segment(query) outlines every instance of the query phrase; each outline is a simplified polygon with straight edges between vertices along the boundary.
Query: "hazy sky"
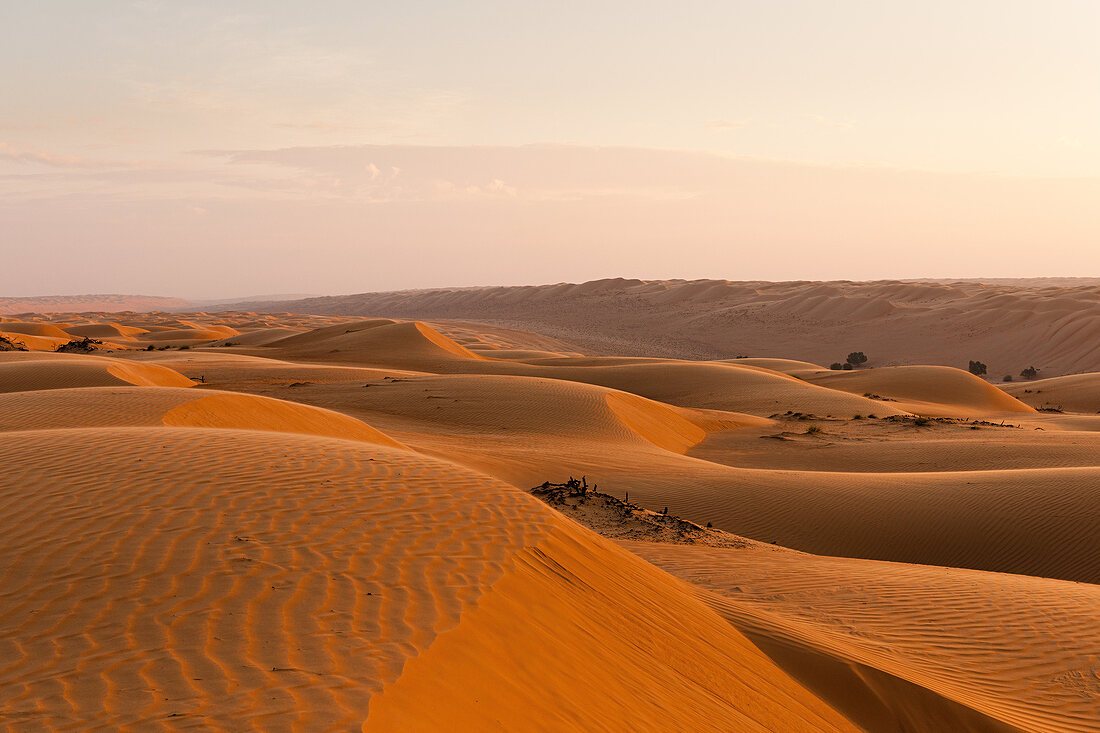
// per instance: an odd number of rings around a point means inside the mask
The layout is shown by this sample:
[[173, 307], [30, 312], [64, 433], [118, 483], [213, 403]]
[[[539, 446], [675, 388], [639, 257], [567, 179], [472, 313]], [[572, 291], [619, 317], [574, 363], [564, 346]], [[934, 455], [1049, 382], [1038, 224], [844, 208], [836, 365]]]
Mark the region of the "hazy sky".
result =
[[0, 2], [0, 249], [7, 274], [0, 295], [123, 292], [209, 297], [278, 292], [332, 293], [447, 285], [538, 283], [610, 276], [787, 279], [983, 276], [1100, 275], [1100, 3], [1012, 1], [506, 2], [255, 2], [39, 0]]

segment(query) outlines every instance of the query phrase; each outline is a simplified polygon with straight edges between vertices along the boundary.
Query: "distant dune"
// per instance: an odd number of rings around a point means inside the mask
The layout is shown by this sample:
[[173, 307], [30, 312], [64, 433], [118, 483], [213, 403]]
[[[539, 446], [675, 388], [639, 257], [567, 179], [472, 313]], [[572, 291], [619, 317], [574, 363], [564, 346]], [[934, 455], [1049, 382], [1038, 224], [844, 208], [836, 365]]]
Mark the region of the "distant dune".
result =
[[193, 302], [179, 298], [137, 295], [109, 294], [89, 294], [87, 295], [52, 295], [21, 297], [0, 297], [0, 315], [8, 315], [30, 313], [73, 313], [94, 311], [105, 312], [134, 312], [167, 311], [194, 306]]
[[1100, 370], [1100, 279], [1061, 278], [987, 281], [759, 282], [609, 279], [584, 283], [517, 287], [458, 288], [371, 293], [246, 305], [250, 310], [395, 318], [468, 319], [529, 330], [571, 342], [591, 353], [713, 359], [743, 355], [804, 360], [826, 365], [843, 360], [850, 351], [865, 351], [872, 366], [931, 364], [965, 368], [971, 359], [986, 363], [991, 378], [1017, 374], [1029, 365], [1039, 368], [1041, 377]]

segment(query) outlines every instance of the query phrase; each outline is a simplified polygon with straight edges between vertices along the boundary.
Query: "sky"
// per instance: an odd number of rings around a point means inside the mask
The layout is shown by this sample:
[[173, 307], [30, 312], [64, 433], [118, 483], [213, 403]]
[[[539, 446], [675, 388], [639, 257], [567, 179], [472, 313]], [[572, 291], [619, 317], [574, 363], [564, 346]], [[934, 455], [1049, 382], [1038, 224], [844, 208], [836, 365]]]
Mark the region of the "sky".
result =
[[1100, 276], [1100, 4], [1091, 0], [818, 1], [720, 2], [471, 2], [38, 0], [0, 3], [0, 256], [6, 267], [0, 296], [113, 292], [212, 298], [267, 293], [331, 294], [424, 287], [575, 282], [603, 277], [767, 279]]

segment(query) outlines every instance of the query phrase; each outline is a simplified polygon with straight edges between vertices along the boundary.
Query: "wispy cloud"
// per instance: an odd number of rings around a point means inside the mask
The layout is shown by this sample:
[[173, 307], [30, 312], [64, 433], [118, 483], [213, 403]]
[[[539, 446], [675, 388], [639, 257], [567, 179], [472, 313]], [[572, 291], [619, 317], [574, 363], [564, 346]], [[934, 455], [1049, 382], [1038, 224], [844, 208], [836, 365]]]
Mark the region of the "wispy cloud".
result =
[[4, 142], [0, 142], [0, 160], [24, 163], [35, 163], [53, 167], [87, 169], [96, 169], [114, 167], [114, 163], [107, 161], [95, 160], [76, 156], [40, 151], [23, 150]]

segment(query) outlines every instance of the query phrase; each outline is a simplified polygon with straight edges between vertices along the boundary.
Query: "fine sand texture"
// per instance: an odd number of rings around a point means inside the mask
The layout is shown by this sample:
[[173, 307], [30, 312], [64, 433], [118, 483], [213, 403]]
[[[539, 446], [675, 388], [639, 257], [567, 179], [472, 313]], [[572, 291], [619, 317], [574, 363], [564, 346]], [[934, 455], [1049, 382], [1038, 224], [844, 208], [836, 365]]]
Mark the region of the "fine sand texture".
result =
[[[0, 684], [0, 730], [725, 731], [1096, 731], [1100, 726], [1100, 424], [1093, 372], [1006, 383], [935, 362], [836, 370], [798, 349], [699, 361], [667, 350], [611, 354], [562, 335], [466, 320], [418, 321], [254, 311], [211, 313], [20, 313], [0, 325], [29, 351], [0, 351]], [[927, 306], [944, 312], [942, 287], [971, 293], [1014, 285], [938, 284], [924, 292]], [[822, 299], [864, 297], [859, 289], [817, 283]], [[741, 285], [729, 283], [691, 289], [702, 304]], [[87, 353], [53, 353], [58, 343], [96, 338]], [[560, 292], [533, 288], [525, 296], [544, 305], [564, 302]], [[531, 488], [572, 478], [583, 488], [531, 494]], [[573, 303], [608, 288], [600, 283], [570, 291]], [[678, 290], [631, 290], [642, 301]]]

